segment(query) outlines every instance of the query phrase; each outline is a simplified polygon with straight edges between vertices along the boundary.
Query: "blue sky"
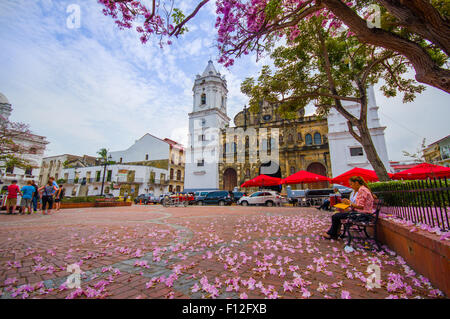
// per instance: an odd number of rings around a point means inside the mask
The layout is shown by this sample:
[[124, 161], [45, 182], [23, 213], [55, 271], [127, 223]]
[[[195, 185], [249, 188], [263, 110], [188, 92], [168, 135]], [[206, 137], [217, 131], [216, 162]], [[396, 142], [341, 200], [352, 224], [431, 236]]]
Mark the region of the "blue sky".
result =
[[[46, 136], [49, 141], [46, 156], [56, 155], [65, 153], [94, 155], [98, 149], [105, 147], [113, 151], [125, 149], [147, 132], [162, 138], [168, 137], [187, 144], [188, 114], [192, 109], [192, 87], [195, 75], [202, 72], [210, 58], [217, 60], [217, 51], [214, 45], [216, 33], [214, 26], [214, 4], [208, 7], [188, 25], [190, 32], [170, 46], [161, 50], [155, 40], [142, 46], [134, 30], [120, 31], [109, 17], [105, 17], [96, 1], [1, 0], [0, 8], [0, 91], [7, 96], [14, 109], [11, 120], [29, 123], [35, 134]], [[386, 140], [390, 160], [402, 160], [402, 150], [414, 151], [424, 137], [431, 143], [449, 134], [450, 95], [433, 88], [429, 88], [414, 103], [403, 104], [400, 98], [388, 99], [376, 90], [377, 103], [380, 107], [380, 117], [382, 124], [386, 126]], [[229, 92], [228, 101], [228, 115], [232, 118], [248, 101], [239, 89], [242, 80], [250, 76], [256, 76], [265, 60], [257, 62], [253, 55], [238, 60], [228, 71], [216, 63], [216, 67], [227, 79]], [[69, 15], [66, 10], [70, 4], [78, 4], [81, 9], [81, 28], [69, 29], [65, 23]], [[181, 8], [189, 10], [197, 1], [184, 1]]]

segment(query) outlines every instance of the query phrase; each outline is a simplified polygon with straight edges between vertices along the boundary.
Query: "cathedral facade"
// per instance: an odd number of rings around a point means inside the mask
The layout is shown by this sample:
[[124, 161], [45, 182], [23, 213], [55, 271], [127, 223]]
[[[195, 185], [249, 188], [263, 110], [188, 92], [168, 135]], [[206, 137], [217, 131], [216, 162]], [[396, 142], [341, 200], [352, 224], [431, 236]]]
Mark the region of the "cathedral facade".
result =
[[[314, 116], [304, 116], [304, 110], [299, 111], [288, 119], [279, 114], [276, 106], [263, 102], [258, 113], [252, 113], [245, 108], [234, 117], [234, 123], [236, 128], [243, 132], [251, 130], [259, 137], [256, 146], [256, 157], [252, 159], [250, 138], [245, 133], [234, 137], [234, 141], [227, 137], [227, 130], [221, 130], [222, 160], [219, 165], [219, 184], [221, 189], [232, 190], [244, 182], [261, 174], [284, 178], [299, 171], [304, 170], [331, 177], [331, 166], [329, 148], [327, 136], [328, 132], [327, 119]], [[279, 153], [275, 156], [270, 155], [274, 160], [265, 161], [260, 155], [261, 151], [271, 150]], [[245, 160], [238, 161], [238, 145], [245, 146]], [[303, 187], [314, 188], [328, 187], [328, 183], [314, 183]], [[227, 162], [226, 157], [231, 152], [234, 159], [233, 163]], [[296, 185], [292, 185], [292, 189], [296, 189]]]

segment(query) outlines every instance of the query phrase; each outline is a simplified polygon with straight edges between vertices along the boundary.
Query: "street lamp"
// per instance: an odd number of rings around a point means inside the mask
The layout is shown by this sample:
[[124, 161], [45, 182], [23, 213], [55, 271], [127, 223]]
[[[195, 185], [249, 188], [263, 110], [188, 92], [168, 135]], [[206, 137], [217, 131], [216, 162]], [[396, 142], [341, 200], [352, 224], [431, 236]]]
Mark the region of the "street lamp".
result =
[[110, 154], [105, 161], [104, 166], [104, 170], [102, 182], [101, 192], [100, 196], [103, 196], [104, 185], [106, 172], [106, 169], [108, 165], [108, 160], [111, 160], [112, 158]]

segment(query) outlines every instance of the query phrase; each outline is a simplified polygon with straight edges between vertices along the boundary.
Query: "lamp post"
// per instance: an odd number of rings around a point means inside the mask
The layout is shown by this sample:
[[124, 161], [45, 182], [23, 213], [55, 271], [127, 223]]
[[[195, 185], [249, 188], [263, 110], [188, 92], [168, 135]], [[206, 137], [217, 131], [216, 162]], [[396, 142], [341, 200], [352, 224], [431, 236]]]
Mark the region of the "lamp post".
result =
[[103, 196], [104, 184], [105, 180], [106, 170], [108, 164], [108, 160], [111, 160], [112, 158], [110, 154], [105, 160], [104, 166], [104, 170], [102, 182], [101, 192], [100, 196]]

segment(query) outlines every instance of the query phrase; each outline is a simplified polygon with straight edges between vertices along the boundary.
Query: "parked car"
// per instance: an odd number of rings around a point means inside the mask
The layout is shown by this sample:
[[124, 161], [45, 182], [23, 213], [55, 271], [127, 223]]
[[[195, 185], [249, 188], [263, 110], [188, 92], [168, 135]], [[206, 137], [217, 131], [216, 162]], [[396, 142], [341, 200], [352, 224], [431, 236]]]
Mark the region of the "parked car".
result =
[[237, 203], [237, 202], [240, 198], [244, 196], [244, 193], [242, 192], [232, 192], [234, 196], [233, 200], [234, 200], [235, 203]]
[[208, 192], [208, 193], [204, 198], [197, 201], [198, 205], [218, 205], [222, 206], [227, 205], [231, 205], [233, 201], [228, 191], [211, 191], [213, 192]]
[[198, 191], [194, 193], [195, 200], [196, 201], [194, 202], [198, 204], [198, 202], [204, 199], [208, 193], [212, 192], [212, 190], [210, 191]]
[[[1, 197], [1, 210], [5, 210], [6, 212], [6, 204], [7, 194], [3, 194], [5, 195], [0, 195]], [[16, 209], [15, 213], [22, 213], [22, 207], [20, 205], [21, 199], [20, 194], [17, 199], [17, 202]], [[12, 208], [11, 209], [12, 211]]]
[[249, 196], [244, 196], [239, 199], [237, 203], [240, 205], [244, 206], [253, 205], [265, 205], [270, 207], [276, 205], [280, 205], [283, 201], [283, 199], [281, 195], [274, 191], [265, 190], [263, 191], [259, 191], [254, 193]]
[[141, 202], [142, 200], [142, 204], [147, 204], [155, 201], [155, 198], [153, 194], [151, 193], [147, 193], [149, 194], [141, 194], [137, 196], [134, 200], [134, 203], [137, 204]]

